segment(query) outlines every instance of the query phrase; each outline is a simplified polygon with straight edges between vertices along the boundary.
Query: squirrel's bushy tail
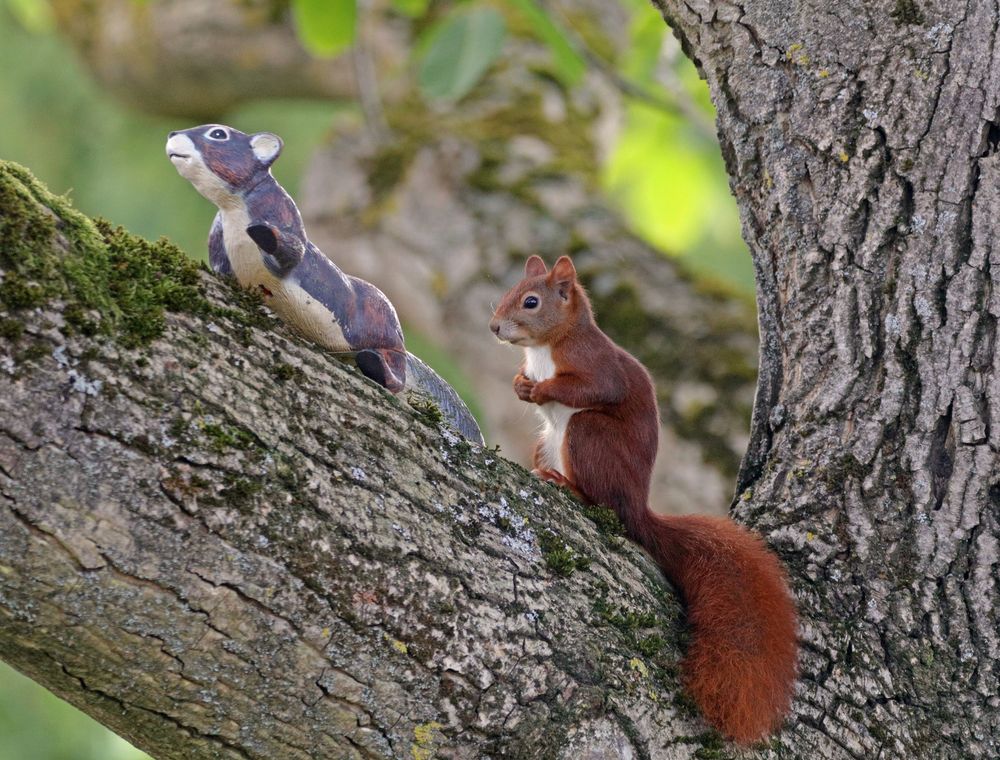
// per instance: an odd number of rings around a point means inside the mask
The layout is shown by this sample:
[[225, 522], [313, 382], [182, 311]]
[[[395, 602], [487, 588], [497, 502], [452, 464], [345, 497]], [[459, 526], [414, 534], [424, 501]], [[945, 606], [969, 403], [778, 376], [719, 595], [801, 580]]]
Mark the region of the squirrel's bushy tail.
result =
[[646, 519], [636, 526], [637, 540], [648, 550], [684, 598], [693, 635], [683, 666], [685, 685], [708, 721], [734, 742], [749, 744], [779, 727], [788, 709], [797, 671], [797, 630], [795, 609], [780, 562], [761, 539], [728, 519], [702, 516], [659, 516], [647, 510]]

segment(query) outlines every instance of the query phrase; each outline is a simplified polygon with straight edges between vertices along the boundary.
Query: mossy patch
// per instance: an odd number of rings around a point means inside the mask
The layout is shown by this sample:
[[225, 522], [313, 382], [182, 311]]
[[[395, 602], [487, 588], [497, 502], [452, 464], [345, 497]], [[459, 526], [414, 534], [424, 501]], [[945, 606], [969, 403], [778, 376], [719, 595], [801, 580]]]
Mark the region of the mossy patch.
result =
[[631, 610], [624, 607], [612, 607], [602, 597], [593, 602], [592, 610], [598, 618], [598, 624], [603, 623], [617, 629], [622, 635], [626, 645], [646, 658], [643, 665], [648, 665], [652, 673], [664, 683], [677, 677], [677, 665], [671, 658], [671, 651], [666, 638], [659, 633], [668, 627], [657, 615], [650, 611]]
[[925, 15], [916, 0], [897, 0], [895, 7], [890, 14], [898, 25], [922, 25], [926, 20]]
[[258, 481], [230, 475], [226, 477], [225, 486], [219, 494], [224, 502], [243, 512], [252, 513], [254, 509], [255, 498], [263, 489], [263, 485]]
[[43, 341], [33, 341], [24, 349], [15, 355], [15, 360], [18, 364], [35, 361], [50, 355], [51, 347]]
[[277, 382], [282, 383], [293, 382], [298, 383], [306, 380], [306, 374], [302, 369], [284, 362], [276, 362], [272, 369], [272, 376]]
[[247, 450], [254, 448], [257, 442], [255, 436], [245, 429], [231, 425], [200, 421], [199, 427], [208, 440], [211, 448], [218, 453], [222, 453], [228, 449]]
[[590, 558], [575, 551], [561, 538], [550, 530], [542, 529], [537, 533], [540, 548], [547, 566], [557, 574], [564, 577], [570, 576], [578, 569], [586, 569], [590, 564]]
[[10, 319], [0, 319], [0, 338], [4, 338], [11, 342], [18, 340], [21, 336], [23, 332], [23, 325], [16, 320]]
[[231, 307], [210, 306], [209, 316], [228, 319], [243, 327], [268, 330], [273, 328], [279, 321], [266, 310], [262, 294], [258, 291], [241, 287], [235, 279], [230, 277], [225, 277], [220, 280], [227, 290], [225, 300]]
[[659, 635], [654, 634], [638, 640], [636, 645], [638, 650], [647, 657], [652, 657], [660, 652], [666, 645], [666, 641]]
[[593, 521], [599, 531], [607, 536], [621, 536], [625, 535], [625, 529], [614, 510], [609, 507], [604, 507], [599, 504], [584, 504], [580, 511], [588, 518]]
[[727, 746], [722, 736], [717, 731], [709, 731], [696, 736], [696, 741], [702, 745], [695, 753], [694, 757], [700, 760], [721, 760], [734, 756], [728, 750]]
[[403, 179], [406, 171], [414, 157], [415, 150], [412, 144], [402, 140], [402, 142], [388, 146], [365, 161], [368, 182], [375, 204], [383, 201]]
[[639, 612], [622, 608], [615, 610], [603, 600], [598, 600], [594, 605], [594, 612], [604, 621], [626, 634], [632, 634], [639, 630], [651, 628], [657, 625], [656, 616], [650, 612]]
[[444, 420], [444, 416], [439, 407], [431, 398], [422, 394], [414, 393], [408, 393], [407, 400], [414, 412], [415, 417], [422, 422], [432, 427], [435, 427]]
[[[103, 220], [92, 220], [72, 208], [68, 201], [49, 192], [27, 169], [10, 162], [0, 161], [0, 262], [5, 277], [0, 285], [0, 306], [13, 314], [57, 300], [63, 301], [67, 332], [100, 333], [113, 336], [128, 348], [146, 344], [163, 333], [165, 311], [199, 311], [207, 307], [200, 288], [197, 264], [165, 239], [151, 243]], [[6, 327], [5, 337], [13, 331]]]

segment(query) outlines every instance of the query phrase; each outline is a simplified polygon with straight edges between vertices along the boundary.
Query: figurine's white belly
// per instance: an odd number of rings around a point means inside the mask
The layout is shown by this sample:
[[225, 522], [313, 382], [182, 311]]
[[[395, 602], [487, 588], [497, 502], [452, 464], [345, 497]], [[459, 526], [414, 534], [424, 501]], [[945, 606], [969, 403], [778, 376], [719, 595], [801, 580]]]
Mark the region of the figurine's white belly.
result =
[[[573, 414], [583, 410], [570, 407], [557, 402], [549, 402], [538, 406], [538, 411], [542, 421], [542, 427], [540, 433], [542, 467], [555, 470], [564, 475], [568, 475], [564, 459], [564, 446], [568, 424]], [[536, 382], [548, 379], [554, 376], [556, 371], [550, 348], [546, 346], [525, 348], [525, 376]]]
[[263, 261], [262, 253], [256, 244], [245, 232], [251, 221], [244, 207], [222, 210], [222, 220], [224, 244], [235, 277], [242, 287], [261, 292], [267, 306], [283, 321], [305, 337], [330, 350], [347, 351], [351, 349], [334, 315], [321, 303], [314, 298], [298, 283], [294, 272], [284, 279], [278, 278], [268, 270]]

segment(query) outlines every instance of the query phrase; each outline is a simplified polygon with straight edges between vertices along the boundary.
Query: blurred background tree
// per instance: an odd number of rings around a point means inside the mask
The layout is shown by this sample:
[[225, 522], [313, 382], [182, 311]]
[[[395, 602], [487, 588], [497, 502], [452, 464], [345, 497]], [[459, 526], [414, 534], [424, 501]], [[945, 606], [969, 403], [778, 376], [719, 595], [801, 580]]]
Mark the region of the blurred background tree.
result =
[[[6, 117], [0, 147], [4, 156], [25, 164], [57, 191], [67, 192], [86, 213], [102, 215], [148, 237], [169, 236], [196, 256], [205, 257], [205, 229], [213, 214], [199, 198], [183, 193], [157, 193], [155, 205], [136, 189], [173, 185], [172, 169], [157, 149], [166, 131], [179, 126], [177, 116], [156, 116], [121, 104], [86, 73], [66, 40], [57, 34], [53, 12], [45, 0], [5, 0], [0, 13], [0, 32], [6, 42], [0, 50], [0, 104]], [[583, 48], [604, 67], [612, 67], [613, 79], [649, 96], [630, 99], [619, 122], [609, 127], [606, 149], [598, 169], [602, 186], [639, 234], [692, 269], [745, 294], [753, 292], [752, 272], [712, 125], [713, 113], [706, 88], [653, 7], [642, 0], [622, 0], [628, 15], [629, 43], [621, 55]], [[425, 0], [395, 0], [397, 12], [417, 16], [423, 32], [417, 44], [419, 90], [438, 107], [458, 102], [497, 59], [505, 35], [512, 35], [498, 10], [476, 2], [430, 6]], [[247, 131], [267, 128], [284, 136], [286, 148], [274, 172], [294, 194], [305, 163], [320, 141], [328, 139], [335, 116], [359, 114], [359, 104], [347, 98], [276, 99], [254, 99], [250, 90], [239, 105], [223, 102], [211, 111], [191, 114], [227, 119]], [[83, 16], [66, 24], [89, 24], [85, 4], [62, 1], [62, 13]], [[553, 68], [573, 72], [574, 55], [564, 54]], [[531, 0], [508, 3], [515, 14], [536, 6]], [[545, 22], [524, 21], [530, 35], [553, 21], [544, 15]], [[339, 21], [306, 15], [311, 27]], [[349, 83], [327, 88], [330, 94], [347, 95]], [[325, 54], [337, 49], [317, 43], [312, 48]], [[244, 3], [280, 7], [284, 2]], [[550, 52], [558, 58], [561, 48], [557, 41]], [[586, 19], [596, 27], [600, 19]]]
[[[162, 152], [166, 132], [198, 122], [225, 121], [245, 131], [274, 130], [285, 140], [285, 151], [273, 172], [299, 202], [312, 237], [344, 267], [376, 282], [392, 296], [407, 326], [408, 343], [454, 382], [483, 420], [489, 442], [500, 442], [507, 455], [523, 462], [533, 423], [506, 388], [518, 360], [492, 345], [483, 328], [490, 301], [515, 279], [524, 255], [574, 253], [612, 333], [651, 366], [658, 380], [669, 460], [658, 478], [659, 509], [725, 509], [745, 439], [754, 380], [753, 277], [715, 135], [707, 90], [654, 9], [642, 0], [596, 3], [471, 0], [459, 3], [418, 0], [229, 0], [219, 3], [191, 0], [0, 0], [0, 113], [0, 157], [20, 162], [88, 214], [103, 216], [151, 239], [166, 235], [195, 257], [206, 258], [205, 239], [215, 209], [179, 181]], [[0, 665], [0, 758], [112, 759], [144, 756], [19, 675]], [[662, 256], [676, 265], [656, 266]]]

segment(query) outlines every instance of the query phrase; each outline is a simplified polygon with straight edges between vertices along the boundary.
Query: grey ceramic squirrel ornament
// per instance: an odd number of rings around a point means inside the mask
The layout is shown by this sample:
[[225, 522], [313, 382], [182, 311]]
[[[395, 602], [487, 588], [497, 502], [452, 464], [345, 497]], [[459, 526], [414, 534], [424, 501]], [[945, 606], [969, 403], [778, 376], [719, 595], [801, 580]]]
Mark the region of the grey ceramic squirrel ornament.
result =
[[428, 366], [405, 350], [402, 330], [394, 308], [386, 296], [371, 283], [344, 273], [307, 238], [296, 204], [269, 172], [284, 145], [277, 135], [265, 132], [250, 135], [224, 125], [212, 124], [169, 133], [166, 149], [168, 157], [181, 176], [189, 180], [198, 192], [219, 208], [209, 234], [209, 264], [216, 273], [234, 277], [242, 287], [259, 292], [270, 309], [299, 333], [327, 349], [352, 356], [363, 374], [395, 393], [410, 389], [429, 395], [440, 408], [446, 420], [469, 440], [482, 444], [483, 437], [471, 413], [453, 389]]

